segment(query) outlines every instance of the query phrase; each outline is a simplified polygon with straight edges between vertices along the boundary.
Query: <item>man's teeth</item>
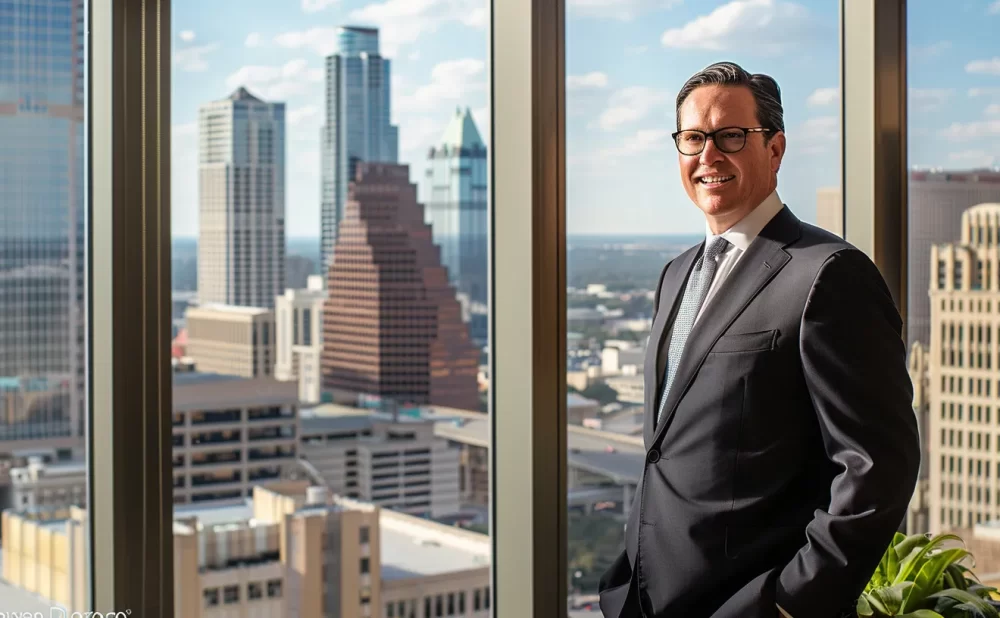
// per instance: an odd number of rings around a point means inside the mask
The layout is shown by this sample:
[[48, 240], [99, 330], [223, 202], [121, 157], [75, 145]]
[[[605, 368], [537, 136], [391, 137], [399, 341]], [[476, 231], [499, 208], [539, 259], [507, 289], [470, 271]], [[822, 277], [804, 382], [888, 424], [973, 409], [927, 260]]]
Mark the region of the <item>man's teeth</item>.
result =
[[734, 176], [715, 176], [711, 177], [704, 177], [700, 178], [701, 182], [706, 184], [724, 182], [732, 179]]

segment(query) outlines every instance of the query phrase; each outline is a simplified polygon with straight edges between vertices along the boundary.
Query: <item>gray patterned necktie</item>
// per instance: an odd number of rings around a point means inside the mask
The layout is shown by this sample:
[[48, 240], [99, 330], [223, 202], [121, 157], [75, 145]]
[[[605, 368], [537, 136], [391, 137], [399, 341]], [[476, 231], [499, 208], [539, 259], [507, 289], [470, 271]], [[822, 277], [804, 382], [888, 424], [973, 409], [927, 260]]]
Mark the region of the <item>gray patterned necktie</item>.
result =
[[696, 263], [687, 284], [679, 311], [674, 321], [669, 344], [665, 381], [657, 412], [656, 423], [658, 425], [673, 380], [675, 376], [684, 347], [698, 313], [710, 287], [717, 268], [716, 257], [723, 253], [729, 245], [728, 241], [720, 236], [713, 240]]

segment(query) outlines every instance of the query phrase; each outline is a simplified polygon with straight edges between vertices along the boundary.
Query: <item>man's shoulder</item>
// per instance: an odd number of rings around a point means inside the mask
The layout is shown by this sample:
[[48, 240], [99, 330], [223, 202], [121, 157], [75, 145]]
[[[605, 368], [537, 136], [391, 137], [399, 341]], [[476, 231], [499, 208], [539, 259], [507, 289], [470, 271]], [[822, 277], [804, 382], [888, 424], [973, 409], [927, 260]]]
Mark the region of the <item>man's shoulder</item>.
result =
[[805, 222], [801, 222], [801, 235], [797, 240], [786, 248], [793, 258], [799, 260], [805, 259], [820, 265], [836, 254], [844, 252], [856, 252], [860, 250], [852, 244], [841, 237], [825, 229]]

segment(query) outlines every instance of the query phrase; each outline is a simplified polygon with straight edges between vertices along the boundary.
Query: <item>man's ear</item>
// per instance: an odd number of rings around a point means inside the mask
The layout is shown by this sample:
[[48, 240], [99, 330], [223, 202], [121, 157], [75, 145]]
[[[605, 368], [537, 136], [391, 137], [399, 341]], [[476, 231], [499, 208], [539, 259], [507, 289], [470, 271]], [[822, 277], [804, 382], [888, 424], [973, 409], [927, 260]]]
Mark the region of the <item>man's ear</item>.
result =
[[780, 168], [786, 148], [786, 138], [783, 131], [778, 133], [768, 142], [768, 146], [771, 168], [773, 173], [777, 173]]

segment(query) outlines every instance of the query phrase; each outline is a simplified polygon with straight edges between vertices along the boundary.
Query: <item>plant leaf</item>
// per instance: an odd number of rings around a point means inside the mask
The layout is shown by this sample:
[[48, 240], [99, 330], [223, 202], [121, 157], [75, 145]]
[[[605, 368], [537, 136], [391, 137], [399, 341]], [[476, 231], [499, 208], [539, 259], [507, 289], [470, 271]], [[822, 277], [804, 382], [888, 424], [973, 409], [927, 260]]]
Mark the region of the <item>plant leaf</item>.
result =
[[867, 593], [863, 593], [859, 598], [856, 607], [857, 614], [862, 617], [869, 617], [874, 615], [874, 611], [869, 603], [867, 599]]
[[900, 613], [907, 591], [914, 586], [914, 582], [902, 582], [890, 587], [876, 589], [869, 594], [877, 597], [885, 607], [887, 615], [894, 616]]
[[942, 615], [934, 611], [926, 609], [920, 609], [913, 612], [902, 614], [898, 614], [896, 618], [944, 618]]
[[[985, 618], [1000, 618], [1000, 615], [994, 607], [987, 601], [967, 591], [951, 588], [927, 596], [927, 599], [938, 599], [942, 597], [948, 597], [960, 601], [962, 606], [953, 606], [957, 609], [961, 607], [966, 611], [971, 611], [975, 610], [975, 616], [981, 616]], [[938, 609], [937, 605], [934, 609]]]
[[969, 555], [967, 550], [959, 548], [945, 550], [932, 556], [929, 560], [924, 563], [914, 581], [914, 586], [910, 589], [903, 607], [904, 612], [918, 609], [927, 595], [931, 593], [942, 577], [947, 567]]
[[867, 594], [867, 599], [870, 606], [875, 612], [878, 612], [882, 615], [886, 615], [891, 616], [891, 614], [881, 599], [875, 593], [877, 590]]
[[930, 542], [930, 538], [925, 534], [914, 534], [905, 537], [903, 540], [895, 544], [895, 548], [897, 555], [901, 561], [910, 555], [915, 548], [925, 546]]
[[901, 563], [899, 572], [893, 583], [911, 580], [916, 577], [928, 552], [948, 540], [954, 540], [964, 544], [961, 538], [953, 534], [940, 534], [931, 539], [927, 544], [922, 546], [918, 551], [912, 553]]

